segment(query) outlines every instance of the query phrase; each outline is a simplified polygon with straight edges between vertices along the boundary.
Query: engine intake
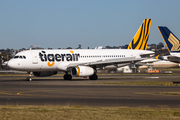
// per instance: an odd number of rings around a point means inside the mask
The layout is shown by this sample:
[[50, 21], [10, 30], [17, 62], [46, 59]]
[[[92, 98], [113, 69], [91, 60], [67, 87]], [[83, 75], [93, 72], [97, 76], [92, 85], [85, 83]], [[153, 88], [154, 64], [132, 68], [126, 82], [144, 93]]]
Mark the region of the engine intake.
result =
[[76, 66], [71, 69], [71, 74], [74, 76], [78, 77], [79, 76], [83, 76], [81, 77], [85, 76], [89, 76], [93, 75], [95, 71], [94, 70], [93, 68], [86, 66]]

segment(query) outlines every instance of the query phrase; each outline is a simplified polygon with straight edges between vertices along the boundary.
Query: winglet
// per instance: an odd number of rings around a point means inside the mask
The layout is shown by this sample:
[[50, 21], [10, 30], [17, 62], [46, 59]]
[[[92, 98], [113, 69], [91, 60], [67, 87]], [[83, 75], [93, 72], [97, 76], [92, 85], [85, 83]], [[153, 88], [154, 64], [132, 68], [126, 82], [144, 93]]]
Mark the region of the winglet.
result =
[[163, 39], [166, 45], [169, 52], [180, 52], [180, 41], [179, 40], [167, 27], [163, 26], [158, 26], [159, 32], [160, 32]]
[[155, 58], [158, 60], [159, 59], [159, 55], [158, 54]]
[[136, 33], [133, 39], [130, 43], [128, 47], [127, 48], [127, 49], [131, 49], [146, 50], [147, 48], [148, 40], [150, 31], [151, 23], [152, 19], [144, 19], [144, 20], [140, 27]]

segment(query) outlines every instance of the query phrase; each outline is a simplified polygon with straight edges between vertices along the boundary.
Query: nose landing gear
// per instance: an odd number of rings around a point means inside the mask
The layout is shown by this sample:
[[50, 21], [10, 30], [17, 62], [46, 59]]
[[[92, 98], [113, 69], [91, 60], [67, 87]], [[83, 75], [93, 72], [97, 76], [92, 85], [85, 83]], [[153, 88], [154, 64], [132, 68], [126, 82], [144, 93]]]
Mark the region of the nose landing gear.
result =
[[32, 78], [31, 77], [27, 77], [26, 80], [28, 81], [32, 81]]
[[28, 76], [26, 79], [28, 81], [32, 81], [32, 72], [28, 72], [29, 75]]

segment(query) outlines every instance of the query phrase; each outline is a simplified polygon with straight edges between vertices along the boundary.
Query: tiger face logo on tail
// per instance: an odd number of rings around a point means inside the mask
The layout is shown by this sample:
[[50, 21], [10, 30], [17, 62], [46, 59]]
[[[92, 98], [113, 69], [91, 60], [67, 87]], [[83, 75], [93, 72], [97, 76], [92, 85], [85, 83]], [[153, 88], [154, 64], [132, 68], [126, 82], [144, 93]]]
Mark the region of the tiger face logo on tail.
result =
[[146, 50], [147, 48], [148, 40], [150, 31], [151, 23], [152, 19], [145, 19], [135, 35], [133, 39], [128, 46], [127, 49], [131, 49]]

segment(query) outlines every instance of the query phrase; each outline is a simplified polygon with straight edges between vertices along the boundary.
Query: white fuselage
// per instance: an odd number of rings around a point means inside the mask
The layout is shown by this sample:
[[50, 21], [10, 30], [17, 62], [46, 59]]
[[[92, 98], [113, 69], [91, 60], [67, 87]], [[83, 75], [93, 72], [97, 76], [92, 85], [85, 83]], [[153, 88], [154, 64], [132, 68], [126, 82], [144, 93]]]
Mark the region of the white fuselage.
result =
[[180, 63], [180, 53], [172, 52], [174, 53], [170, 53], [170, 55], [166, 56], [161, 57], [165, 60], [172, 61], [170, 62]]
[[174, 53], [170, 53], [170, 55], [178, 57], [180, 57], [180, 53], [172, 52]]
[[129, 57], [141, 58], [141, 56], [139, 55], [146, 54], [153, 54], [153, 52], [152, 51], [140, 50], [136, 50], [118, 49], [74, 49], [70, 50], [29, 50], [17, 53], [14, 58], [13, 58], [8, 62], [8, 66], [13, 69], [17, 70], [28, 71], [66, 71], [67, 68], [70, 64], [72, 67], [73, 63], [75, 65], [84, 63], [88, 63], [87, 64], [91, 62], [103, 61], [115, 59], [120, 59], [124, 58], [125, 59]]

